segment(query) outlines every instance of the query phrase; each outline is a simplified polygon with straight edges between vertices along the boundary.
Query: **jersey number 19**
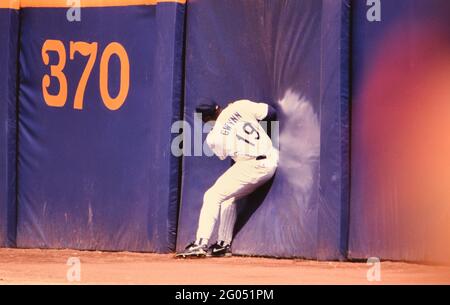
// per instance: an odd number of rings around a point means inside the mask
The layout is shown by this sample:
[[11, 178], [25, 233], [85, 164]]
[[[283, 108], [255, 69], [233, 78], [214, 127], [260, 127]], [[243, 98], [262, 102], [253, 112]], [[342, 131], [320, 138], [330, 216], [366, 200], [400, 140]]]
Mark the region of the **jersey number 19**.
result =
[[243, 128], [244, 133], [245, 131], [246, 136], [244, 137], [238, 134], [236, 134], [237, 139], [243, 141], [248, 144], [252, 146], [255, 146], [254, 141], [258, 141], [260, 139], [260, 135], [257, 129], [249, 123], [244, 123]]

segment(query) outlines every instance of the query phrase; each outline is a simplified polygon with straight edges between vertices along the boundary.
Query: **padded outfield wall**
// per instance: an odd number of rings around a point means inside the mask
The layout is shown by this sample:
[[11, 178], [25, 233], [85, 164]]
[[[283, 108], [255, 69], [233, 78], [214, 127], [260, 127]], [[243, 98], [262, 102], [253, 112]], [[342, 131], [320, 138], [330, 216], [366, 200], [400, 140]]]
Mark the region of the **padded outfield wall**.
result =
[[[279, 110], [281, 120], [280, 131], [281, 166], [274, 180], [253, 196], [241, 201], [236, 232], [235, 252], [242, 254], [329, 259], [344, 259], [347, 250], [348, 178], [348, 88], [349, 1], [190, 1], [187, 15], [187, 33], [184, 40], [185, 5], [181, 1], [123, 0], [84, 1], [80, 11], [68, 10], [65, 1], [25, 1], [21, 3], [20, 26], [20, 63], [18, 155], [17, 169], [18, 185], [17, 246], [22, 247], [94, 249], [168, 252], [175, 247], [179, 197], [179, 160], [171, 155], [171, 123], [178, 119], [183, 101], [185, 118], [192, 123], [192, 111], [200, 97], [213, 97], [223, 104], [234, 99], [247, 98], [272, 104]], [[178, 248], [182, 247], [192, 236], [204, 191], [228, 165], [213, 158], [184, 157], [182, 199], [178, 230]]]
[[[278, 110], [280, 122], [280, 166], [274, 179], [253, 195], [237, 202], [238, 215], [233, 250], [237, 254], [285, 257], [301, 257], [325, 259], [341, 259], [345, 257], [347, 247], [348, 183], [348, 87], [349, 1], [324, 0], [246, 1], [197, 0], [190, 1], [187, 10], [185, 109], [185, 118], [191, 125], [200, 124], [193, 114], [196, 106], [205, 98], [212, 98], [223, 106], [237, 99], [247, 99], [271, 104]], [[184, 158], [181, 208], [178, 232], [177, 248], [181, 249], [194, 238], [204, 193], [231, 164], [213, 157], [192, 156]], [[194, 148], [194, 138], [189, 146]]]
[[182, 64], [184, 13], [184, 1], [123, 0], [82, 1], [81, 10], [69, 9], [64, 1], [21, 1], [19, 117], [18, 195], [17, 247], [64, 248], [169, 252], [175, 248], [178, 201], [178, 160], [170, 154], [171, 123], [179, 118], [182, 89]]
[[[0, 246], [64, 248], [166, 252], [181, 248], [194, 238], [203, 193], [230, 164], [203, 156], [184, 158], [181, 172], [178, 159], [171, 155], [171, 125], [183, 111], [188, 122], [194, 123], [193, 108], [206, 96], [223, 103], [242, 98], [269, 103], [280, 112], [280, 137], [281, 165], [274, 179], [256, 194], [238, 202], [239, 217], [235, 232], [234, 251], [239, 254], [334, 259], [357, 258], [376, 256], [384, 259], [449, 262], [449, 180], [448, 104], [449, 4], [444, 0], [412, 0], [380, 1], [381, 22], [367, 20], [369, 7], [364, 0], [352, 1], [353, 27], [350, 31], [350, 1], [322, 0], [268, 0], [242, 1], [192, 0], [186, 5], [183, 1], [123, 0], [83, 1], [80, 21], [68, 20], [66, 0], [24, 1], [19, 14], [18, 1], [0, 0], [0, 65], [5, 72], [0, 78]], [[352, 31], [352, 169], [351, 202], [349, 206], [349, 44]]]
[[355, 0], [353, 4], [353, 70], [352, 178], [349, 257], [354, 258], [379, 257], [385, 259], [450, 263], [450, 84], [450, 3], [445, 0], [408, 0], [380, 1], [381, 5], [375, 10], [369, 10], [365, 0]]
[[0, 78], [0, 246], [12, 246], [15, 244], [16, 224], [16, 127], [17, 123], [16, 119], [17, 101], [17, 69], [19, 26], [19, 20], [18, 1], [8, 0], [0, 0], [0, 65], [1, 69]]

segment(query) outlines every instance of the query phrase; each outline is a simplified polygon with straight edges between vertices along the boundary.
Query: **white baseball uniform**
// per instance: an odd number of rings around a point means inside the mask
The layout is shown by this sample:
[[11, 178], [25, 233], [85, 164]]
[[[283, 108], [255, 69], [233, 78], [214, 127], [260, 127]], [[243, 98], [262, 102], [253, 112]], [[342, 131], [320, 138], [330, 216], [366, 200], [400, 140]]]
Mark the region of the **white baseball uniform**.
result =
[[222, 240], [229, 244], [231, 243], [234, 226], [236, 219], [236, 211], [235, 200], [244, 197], [272, 178], [278, 165], [278, 151], [274, 148], [271, 140], [259, 122], [268, 115], [268, 105], [263, 103], [255, 103], [248, 100], [242, 100], [229, 104], [220, 114], [206, 140], [209, 147], [221, 160], [231, 157], [235, 162], [215, 183], [204, 195], [197, 233], [197, 240], [209, 241], [220, 214], [219, 236], [217, 240]]

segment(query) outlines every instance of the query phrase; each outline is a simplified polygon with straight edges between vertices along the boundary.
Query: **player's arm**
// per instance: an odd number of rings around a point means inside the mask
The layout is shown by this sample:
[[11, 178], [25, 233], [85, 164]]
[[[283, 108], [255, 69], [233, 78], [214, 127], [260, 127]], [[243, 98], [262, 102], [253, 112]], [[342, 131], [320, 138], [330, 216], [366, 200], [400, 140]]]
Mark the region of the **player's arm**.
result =
[[275, 108], [270, 105], [266, 104], [268, 107], [267, 111], [267, 115], [261, 120], [271, 122], [277, 120], [277, 112]]

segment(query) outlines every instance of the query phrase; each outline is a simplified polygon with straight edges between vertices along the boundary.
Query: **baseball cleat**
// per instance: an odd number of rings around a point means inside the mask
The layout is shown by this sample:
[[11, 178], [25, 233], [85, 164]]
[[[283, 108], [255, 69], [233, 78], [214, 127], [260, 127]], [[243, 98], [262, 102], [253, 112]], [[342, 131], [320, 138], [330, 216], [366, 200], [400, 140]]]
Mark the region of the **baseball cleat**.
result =
[[206, 257], [208, 249], [207, 245], [198, 245], [193, 242], [186, 247], [184, 251], [176, 254], [177, 259], [178, 258], [201, 258]]
[[217, 242], [209, 247], [207, 254], [208, 257], [230, 257], [232, 256], [231, 245], [229, 244], [225, 244], [222, 240], [221, 242]]

